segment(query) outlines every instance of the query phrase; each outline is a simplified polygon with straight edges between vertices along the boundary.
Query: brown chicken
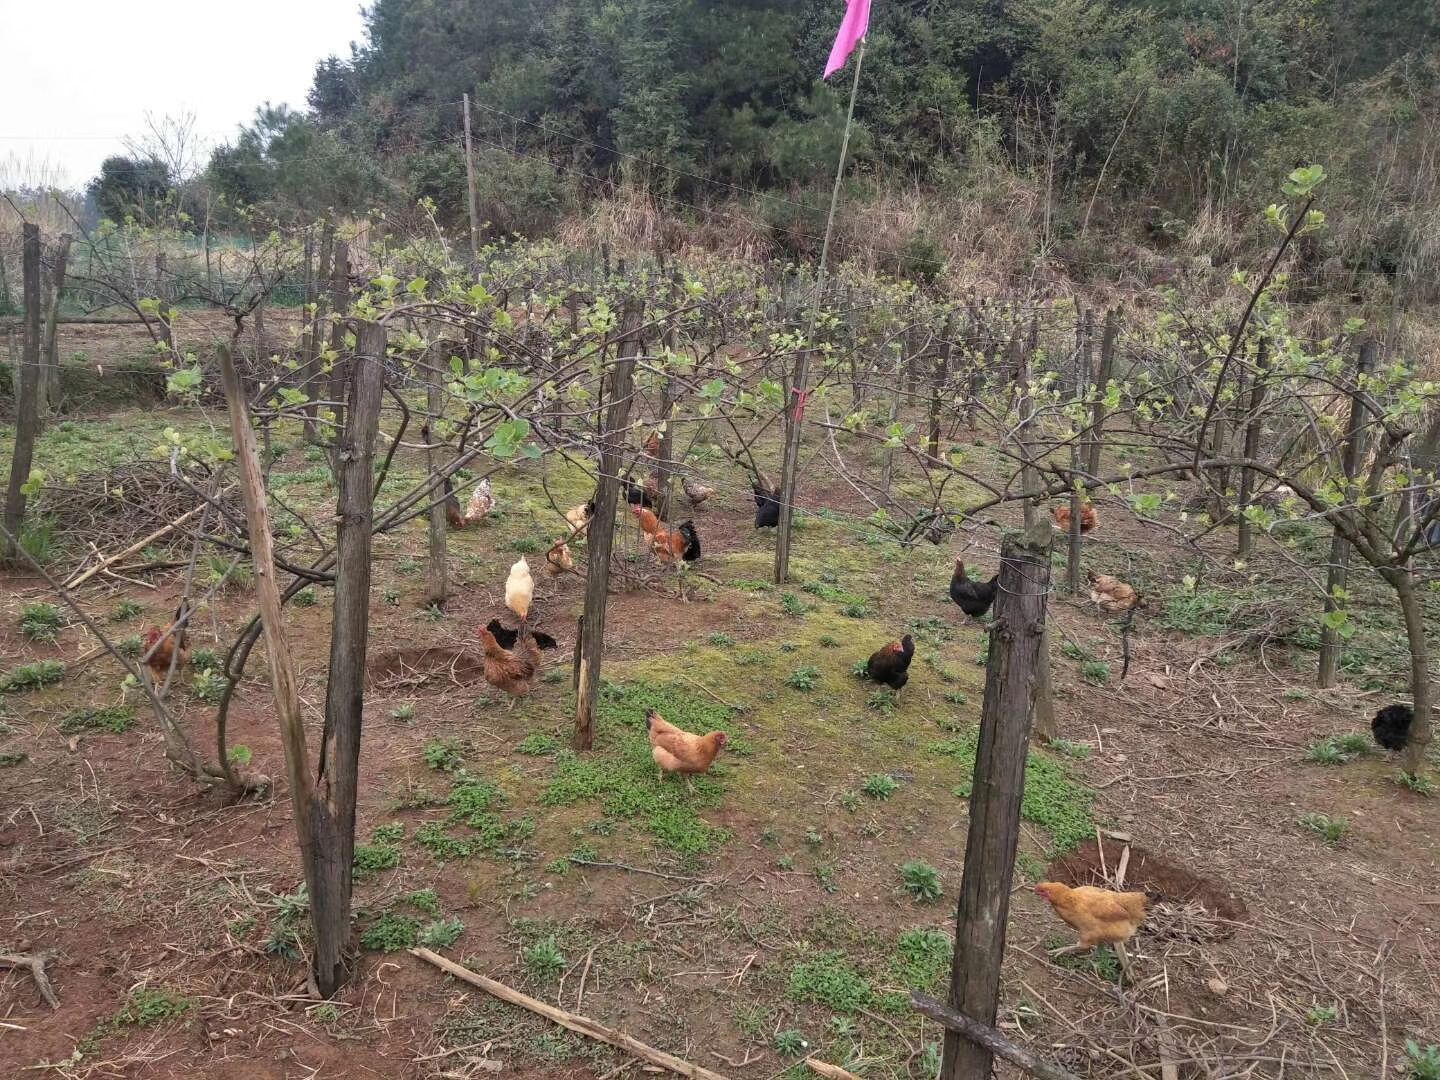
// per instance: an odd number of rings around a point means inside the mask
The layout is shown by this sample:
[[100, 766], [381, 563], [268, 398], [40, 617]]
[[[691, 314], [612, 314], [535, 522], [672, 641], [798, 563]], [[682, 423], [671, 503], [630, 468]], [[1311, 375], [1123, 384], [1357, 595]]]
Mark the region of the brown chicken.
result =
[[[173, 625], [163, 630], [153, 628], [146, 633], [142, 642], [147, 655], [146, 665], [157, 683], [162, 683], [170, 673], [173, 659], [177, 671], [189, 662], [188, 635], [186, 627], [182, 626], [177, 633], [172, 633]], [[179, 656], [175, 656], [178, 647]]]
[[[1087, 533], [1096, 527], [1098, 523], [1098, 515], [1093, 505], [1086, 503], [1082, 505], [1080, 527], [1082, 533]], [[1065, 532], [1069, 532], [1071, 521], [1071, 511], [1069, 506], [1059, 506], [1052, 513], [1052, 517], [1058, 527]]]
[[637, 506], [633, 508], [652, 553], [664, 564], [677, 565], [682, 562], [692, 562], [699, 558], [701, 553], [699, 537], [694, 528], [693, 521], [685, 521], [677, 527], [668, 527], [649, 509]]
[[1093, 571], [1086, 573], [1091, 584], [1090, 599], [1104, 612], [1111, 614], [1120, 614], [1135, 608], [1140, 601], [1139, 594], [1132, 586], [1115, 577], [1108, 575], [1097, 575]]
[[490, 628], [482, 628], [477, 631], [484, 653], [483, 673], [487, 682], [510, 695], [509, 708], [513, 708], [515, 699], [527, 693], [533, 686], [541, 665], [540, 649], [527, 623], [522, 620], [512, 649], [503, 648]]
[[666, 772], [681, 774], [686, 777], [687, 787], [691, 787], [690, 776], [706, 773], [729, 740], [723, 731], [714, 731], [702, 736], [689, 733], [669, 723], [656, 711], [652, 709], [646, 713], [646, 726], [652, 748], [652, 757], [662, 775]]
[[554, 577], [573, 568], [573, 560], [567, 544], [562, 540], [557, 542], [546, 554], [546, 570], [549, 576]]
[[1113, 945], [1122, 968], [1128, 972], [1128, 960], [1123, 946], [1138, 930], [1145, 920], [1148, 898], [1144, 892], [1122, 892], [1090, 886], [1070, 887], [1057, 882], [1041, 882], [1035, 886], [1036, 893], [1048, 901], [1057, 915], [1080, 934], [1079, 944], [1061, 951], [1066, 952], [1089, 949], [1101, 944]]

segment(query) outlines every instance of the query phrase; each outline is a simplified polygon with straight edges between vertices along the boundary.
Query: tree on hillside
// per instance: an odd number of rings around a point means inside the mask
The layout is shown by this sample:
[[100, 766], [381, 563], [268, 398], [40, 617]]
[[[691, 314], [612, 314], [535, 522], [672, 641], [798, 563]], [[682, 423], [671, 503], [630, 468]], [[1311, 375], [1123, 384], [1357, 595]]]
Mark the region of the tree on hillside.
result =
[[150, 208], [162, 201], [173, 186], [173, 178], [166, 164], [158, 158], [138, 158], [117, 155], [104, 159], [99, 174], [89, 183], [88, 192], [101, 216], [119, 222], [128, 216], [143, 217]]

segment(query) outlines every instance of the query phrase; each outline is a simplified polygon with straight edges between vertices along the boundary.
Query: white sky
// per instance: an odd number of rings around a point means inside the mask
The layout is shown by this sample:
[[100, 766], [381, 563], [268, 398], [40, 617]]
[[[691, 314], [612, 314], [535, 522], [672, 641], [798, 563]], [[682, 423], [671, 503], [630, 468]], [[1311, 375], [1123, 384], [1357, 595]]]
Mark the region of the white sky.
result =
[[[64, 174], [45, 178], [68, 188], [83, 187], [107, 155], [123, 152], [122, 138], [142, 134], [147, 109], [157, 117], [193, 111], [196, 130], [209, 145], [227, 140], [264, 100], [303, 108], [316, 61], [332, 53], [348, 58], [350, 42], [362, 39], [360, 0], [247, 0], [239, 4], [208, 0], [0, 0], [0, 176], [23, 181], [42, 162]], [[4, 166], [18, 157], [22, 175]]]

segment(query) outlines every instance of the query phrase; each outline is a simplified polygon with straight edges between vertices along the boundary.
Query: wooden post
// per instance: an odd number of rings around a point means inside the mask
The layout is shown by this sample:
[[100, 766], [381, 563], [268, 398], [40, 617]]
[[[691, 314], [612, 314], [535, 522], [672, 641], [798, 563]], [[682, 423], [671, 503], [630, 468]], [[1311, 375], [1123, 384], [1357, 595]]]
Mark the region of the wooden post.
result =
[[[658, 474], [658, 496], [655, 509], [661, 520], [669, 520], [673, 501], [673, 471], [674, 433], [672, 421], [676, 399], [674, 376], [667, 371], [662, 388], [660, 418], [664, 425], [660, 443], [659, 461], [656, 466]], [[673, 353], [677, 342], [677, 335], [673, 312], [680, 304], [681, 284], [678, 269], [671, 278], [669, 298], [672, 311], [664, 332], [663, 341], [667, 353]]]
[[939, 456], [940, 426], [943, 395], [949, 376], [949, 369], [953, 346], [952, 340], [955, 330], [955, 318], [953, 313], [947, 317], [943, 332], [944, 338], [937, 350], [933, 369], [927, 447], [928, 454], [933, 459]]
[[330, 286], [330, 312], [336, 317], [331, 330], [330, 349], [334, 355], [327, 393], [331, 401], [335, 438], [339, 436], [345, 422], [343, 401], [348, 383], [348, 364], [345, 345], [346, 326], [344, 318], [350, 307], [350, 264], [348, 244], [341, 239], [334, 242]]
[[785, 435], [776, 551], [773, 577], [776, 584], [784, 584], [787, 580], [793, 521], [793, 514], [803, 427], [804, 402], [807, 391], [812, 350], [808, 347], [801, 350], [796, 357], [791, 392], [785, 403], [786, 414]]
[[[949, 1004], [957, 1011], [993, 1029], [996, 1020], [1012, 877], [1019, 836], [1031, 718], [1042, 666], [1046, 666], [1043, 645], [1054, 529], [1044, 518], [1020, 534], [1007, 534], [1002, 543], [998, 596], [996, 600], [969, 811], [969, 827], [958, 908]], [[992, 1051], [947, 1028], [940, 1080], [988, 1080], [991, 1073]]]
[[1098, 396], [1093, 409], [1086, 467], [1087, 473], [1093, 476], [1099, 474], [1102, 443], [1102, 430], [1108, 411], [1103, 400], [1108, 384], [1112, 378], [1119, 327], [1119, 311], [1111, 308], [1106, 314], [1098, 367], [1094, 374], [1094, 385]]
[[[897, 346], [895, 366], [893, 376], [892, 391], [889, 397], [887, 424], [887, 429], [895, 423], [899, 412], [903, 363], [903, 353]], [[883, 492], [888, 498], [893, 477], [894, 449], [887, 446], [883, 453], [880, 485]]]
[[[1071, 517], [1069, 529], [1067, 561], [1067, 589], [1071, 595], [1081, 595], [1082, 512], [1084, 503], [1074, 474], [1082, 467], [1082, 454], [1081, 439], [1078, 434], [1071, 442], [1071, 496], [1070, 503]], [[1085, 312], [1078, 329], [1079, 335], [1075, 391], [1077, 403], [1083, 402], [1091, 369], [1094, 320], [1093, 309]]]
[[[1038, 336], [1038, 321], [1032, 320], [1028, 343], [1022, 347], [1017, 331], [1012, 343], [1019, 397], [1020, 424], [1018, 434], [1022, 458], [1027, 463], [1022, 466], [1022, 485], [1027, 495], [1033, 495], [1041, 490], [1041, 479], [1038, 468], [1030, 463], [1037, 454], [1032, 440], [1036, 409], [1030, 390], [1035, 347]], [[1042, 630], [1040, 658], [1035, 667], [1036, 688], [1033, 698], [1033, 717], [1036, 733], [1046, 742], [1058, 737], [1054, 711], [1049, 656], [1049, 630]], [[1040, 512], [1033, 498], [1025, 498], [1023, 508], [1026, 530], [1050, 525], [1049, 518]], [[1046, 579], [1048, 588], [1049, 571], [1047, 562]]]
[[[1261, 413], [1266, 393], [1265, 379], [1268, 359], [1268, 340], [1262, 337], [1259, 342], [1255, 369], [1251, 378], [1243, 452], [1243, 456], [1248, 460], [1253, 460], [1258, 456], [1263, 428]], [[1239, 499], [1240, 512], [1237, 528], [1237, 556], [1243, 558], [1250, 556], [1253, 544], [1253, 527], [1245, 512], [1253, 495], [1255, 475], [1252, 469], [1242, 468], [1240, 476]]]
[[266, 641], [266, 655], [275, 713], [279, 723], [291, 795], [294, 822], [310, 897], [316, 897], [315, 869], [318, 853], [312, 808], [315, 798], [294, 664], [284, 628], [280, 590], [275, 578], [273, 539], [261, 463], [248, 409], [248, 402], [228, 344], [219, 345], [217, 352], [246, 514], [248, 535], [255, 572], [255, 594]]
[[473, 159], [469, 94], [465, 93], [462, 97], [464, 134], [464, 145], [468, 202], [468, 215], [470, 230], [470, 248], [473, 262], [478, 263], [478, 224], [477, 193]]
[[24, 223], [22, 234], [22, 273], [24, 312], [24, 333], [22, 361], [13, 378], [16, 402], [16, 433], [4, 513], [4, 522], [8, 535], [5, 546], [6, 560], [12, 562], [19, 556], [15, 546], [20, 540], [27, 496], [23, 488], [30, 476], [35, 441], [39, 430], [39, 394], [41, 327], [41, 238], [38, 224]]
[[331, 643], [325, 709], [325, 734], [320, 753], [318, 781], [328, 781], [328, 798], [312, 803], [319, 846], [310, 892], [315, 941], [314, 969], [317, 986], [325, 997], [334, 993], [345, 980], [344, 954], [349, 941], [353, 854], [367, 649], [373, 525], [374, 462], [385, 368], [386, 327], [368, 321], [360, 326], [347, 402], [347, 426], [337, 437], [337, 556]]
[[575, 677], [576, 706], [574, 748], [582, 752], [593, 746], [594, 706], [599, 689], [609, 577], [624, 436], [629, 423], [636, 357], [642, 352], [639, 331], [643, 310], [638, 300], [627, 300], [622, 317], [623, 338], [609, 381], [609, 402], [603, 435], [594, 513], [587, 532], [588, 561], [584, 609], [576, 646]]
[[[426, 369], [421, 374], [427, 388], [427, 415], [421, 430], [422, 441], [426, 447], [427, 468], [432, 479], [441, 471], [442, 465], [436, 426], [444, 410], [444, 377], [441, 368], [441, 350], [432, 347], [421, 357]], [[428, 543], [428, 567], [425, 603], [442, 609], [448, 597], [448, 576], [446, 536], [447, 529], [446, 508], [444, 500], [433, 500], [429, 512]]]
[[57, 408], [59, 401], [58, 321], [64, 291], [69, 251], [73, 241], [71, 234], [65, 233], [60, 236], [55, 254], [51, 280], [51, 296], [46, 318], [44, 336], [44, 357], [41, 371], [38, 404], [42, 414], [47, 414]]
[[[1342, 469], [1346, 483], [1346, 502], [1353, 503], [1359, 493], [1354, 482], [1365, 453], [1367, 415], [1361, 394], [1352, 393], [1347, 437], [1342, 457]], [[1340, 609], [1335, 594], [1347, 586], [1350, 546], [1337, 529], [1333, 535], [1328, 565], [1324, 611], [1328, 614]], [[1334, 629], [1322, 624], [1317, 676], [1317, 685], [1322, 688], [1332, 687], [1336, 683], [1341, 650], [1341, 639]], [[1361, 344], [1357, 360], [1355, 378], [1357, 386], [1374, 365], [1377, 349], [1374, 339], [1368, 339]]]

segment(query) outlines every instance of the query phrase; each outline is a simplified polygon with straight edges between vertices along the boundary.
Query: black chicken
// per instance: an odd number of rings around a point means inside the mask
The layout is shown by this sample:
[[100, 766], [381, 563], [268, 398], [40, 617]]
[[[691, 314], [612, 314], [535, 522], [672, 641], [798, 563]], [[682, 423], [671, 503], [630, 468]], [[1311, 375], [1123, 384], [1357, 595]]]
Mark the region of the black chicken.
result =
[[890, 643], [871, 655], [867, 663], [867, 674], [870, 679], [888, 686], [898, 692], [905, 686], [908, 680], [908, 670], [914, 655], [914, 641], [912, 636], [907, 634], [899, 641]]
[[1371, 727], [1375, 740], [1382, 748], [1393, 751], [1403, 750], [1408, 745], [1410, 732], [1414, 719], [1414, 713], [1411, 706], [1400, 704], [1394, 704], [1381, 709], [1372, 720]]
[[973, 581], [967, 576], [963, 560], [957, 557], [949, 589], [949, 595], [967, 616], [977, 619], [986, 614], [994, 602], [998, 589], [998, 573], [987, 582]]
[[755, 528], [778, 527], [780, 511], [779, 492], [768, 489], [757, 482], [753, 482], [752, 488], [756, 505]]
[[[519, 637], [519, 630], [508, 628], [502, 624], [499, 619], [493, 619], [488, 623], [486, 628], [495, 639], [501, 648], [509, 650], [514, 648]], [[540, 649], [545, 650], [556, 648], [558, 643], [555, 638], [542, 631], [531, 629], [530, 633], [535, 643]]]

